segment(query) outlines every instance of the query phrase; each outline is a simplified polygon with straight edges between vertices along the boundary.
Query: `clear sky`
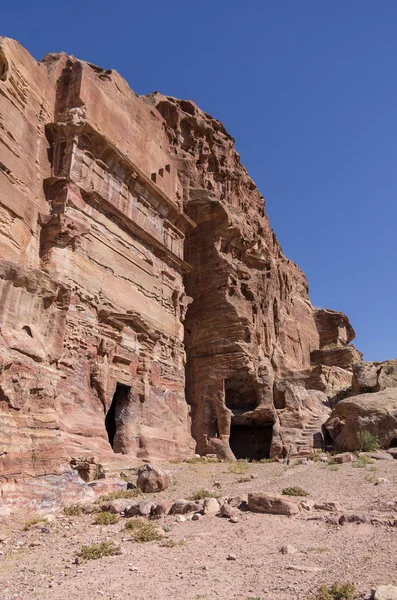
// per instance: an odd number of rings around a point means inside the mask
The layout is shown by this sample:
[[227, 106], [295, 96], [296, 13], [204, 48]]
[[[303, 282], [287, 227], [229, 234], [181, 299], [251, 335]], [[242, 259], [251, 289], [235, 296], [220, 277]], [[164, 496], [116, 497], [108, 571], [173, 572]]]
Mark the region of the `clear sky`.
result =
[[17, 0], [4, 2], [0, 12], [0, 34], [16, 38], [38, 59], [48, 52], [64, 51], [105, 68], [116, 68], [139, 95], [157, 90], [167, 94], [196, 101], [200, 107], [222, 121], [234, 137], [243, 162], [264, 196], [271, 222], [286, 255], [300, 265], [309, 279], [312, 304], [346, 312], [357, 333], [356, 344], [368, 361], [397, 357], [396, 257], [397, 243], [397, 0], [167, 0], [79, 1]]

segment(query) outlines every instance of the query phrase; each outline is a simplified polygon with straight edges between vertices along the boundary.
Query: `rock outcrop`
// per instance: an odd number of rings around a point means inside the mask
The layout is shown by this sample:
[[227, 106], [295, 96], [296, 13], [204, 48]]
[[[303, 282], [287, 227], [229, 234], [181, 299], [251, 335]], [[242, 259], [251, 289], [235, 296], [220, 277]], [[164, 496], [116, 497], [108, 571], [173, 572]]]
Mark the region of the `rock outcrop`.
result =
[[306, 278], [300, 269], [284, 256], [266, 216], [263, 198], [240, 162], [233, 140], [221, 123], [190, 102], [155, 94], [138, 97], [118, 73], [62, 54], [49, 54], [39, 64], [15, 41], [0, 37], [0, 359], [0, 486], [3, 499], [29, 493], [31, 477], [58, 478], [58, 487], [69, 478], [71, 466], [89, 481], [98, 468], [103, 476], [110, 465], [121, 465], [132, 458], [183, 459], [196, 453], [254, 459], [309, 453], [324, 444], [322, 426], [329, 416], [331, 406], [354, 390], [383, 389], [378, 367], [361, 367], [361, 355], [351, 344], [355, 334], [345, 314], [311, 307]]
[[366, 393], [341, 400], [334, 409], [331, 416], [324, 426], [335, 447], [342, 450], [355, 450], [360, 449], [361, 442], [360, 437], [364, 431], [368, 432], [377, 439], [382, 447], [397, 447], [397, 388], [391, 388], [373, 393]]

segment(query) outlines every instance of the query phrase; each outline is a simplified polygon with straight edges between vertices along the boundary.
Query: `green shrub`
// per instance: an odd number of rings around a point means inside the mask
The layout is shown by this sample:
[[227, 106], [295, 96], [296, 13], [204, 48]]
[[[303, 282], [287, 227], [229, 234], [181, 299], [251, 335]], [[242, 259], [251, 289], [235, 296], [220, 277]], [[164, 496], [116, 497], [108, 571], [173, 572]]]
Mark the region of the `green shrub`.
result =
[[143, 493], [139, 487], [134, 489], [120, 490], [103, 495], [95, 502], [100, 503], [110, 501], [117, 499], [124, 499], [135, 498]]
[[140, 543], [154, 541], [162, 538], [158, 529], [154, 524], [144, 520], [140, 519], [133, 519], [126, 523], [125, 527], [131, 534], [134, 540], [135, 541]]
[[328, 470], [333, 471], [338, 471], [339, 469], [339, 465], [335, 463], [331, 463], [328, 467]]
[[246, 473], [248, 469], [248, 464], [247, 460], [241, 459], [240, 458], [237, 462], [230, 466], [229, 471], [230, 473], [237, 474], [241, 474], [239, 475]]
[[48, 522], [46, 518], [34, 518], [25, 522], [23, 527], [23, 531], [27, 531], [31, 527], [39, 523], [47, 524]]
[[364, 454], [361, 454], [356, 461], [351, 464], [355, 468], [363, 468], [367, 466], [367, 465], [374, 464], [376, 461], [370, 457]]
[[64, 514], [67, 516], [80, 516], [84, 514], [86, 514], [87, 511], [85, 507], [81, 505], [77, 504], [73, 505], [67, 506], [65, 506], [63, 510]]
[[103, 541], [103, 542], [86, 545], [82, 547], [78, 555], [78, 556], [84, 560], [94, 560], [99, 559], [105, 556], [109, 556], [116, 555], [120, 550], [120, 548], [116, 546], [111, 542], [107, 541]]
[[214, 493], [210, 491], [203, 489], [194, 493], [189, 499], [193, 501], [195, 501], [207, 498], [219, 498], [219, 494]]
[[95, 516], [94, 523], [97, 525], [109, 525], [117, 523], [119, 520], [119, 515], [106, 511], [104, 511], [99, 513]]
[[319, 589], [318, 593], [313, 597], [309, 600], [355, 600], [358, 594], [356, 589], [353, 584], [340, 584], [336, 583], [329, 587], [322, 585]]
[[292, 496], [300, 496], [298, 497], [308, 496], [309, 494], [307, 491], [302, 488], [298, 486], [294, 486], [296, 487], [288, 487], [283, 489], [282, 492], [283, 495]]
[[367, 430], [364, 430], [359, 432], [357, 436], [359, 445], [359, 451], [364, 452], [374, 452], [379, 450], [379, 441], [377, 437], [373, 435]]

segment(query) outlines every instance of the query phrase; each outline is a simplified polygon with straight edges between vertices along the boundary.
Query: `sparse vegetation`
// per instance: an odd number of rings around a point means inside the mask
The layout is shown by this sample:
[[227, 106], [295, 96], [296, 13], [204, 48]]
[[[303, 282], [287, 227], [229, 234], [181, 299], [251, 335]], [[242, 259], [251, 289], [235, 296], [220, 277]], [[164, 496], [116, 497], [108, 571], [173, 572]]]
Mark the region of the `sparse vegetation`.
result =
[[375, 483], [377, 479], [376, 476], [371, 473], [369, 473], [365, 475], [365, 480], [367, 483], [371, 483], [373, 484]]
[[258, 461], [261, 464], [267, 464], [273, 462], [272, 459], [268, 458], [263, 458]]
[[306, 490], [298, 486], [294, 486], [296, 487], [288, 487], [283, 489], [282, 492], [283, 495], [292, 496], [297, 496], [301, 497], [308, 496], [309, 494]]
[[190, 498], [190, 500], [195, 501], [207, 498], [219, 498], [219, 494], [217, 494], [208, 490], [202, 489], [193, 494]]
[[317, 462], [320, 461], [321, 455], [322, 457], [323, 451], [319, 448], [317, 449], [316, 449], [309, 455], [309, 459], [313, 461], [313, 462]]
[[162, 538], [158, 528], [154, 524], [144, 520], [140, 519], [134, 519], [127, 522], [125, 527], [131, 534], [134, 540], [135, 541], [140, 543], [154, 541]]
[[357, 436], [359, 445], [359, 451], [364, 452], [374, 452], [378, 451], [380, 447], [378, 438], [370, 433], [369, 431], [365, 430], [359, 432]]
[[334, 472], [339, 470], [339, 465], [335, 463], [331, 463], [333, 464], [328, 465], [328, 470], [333, 471], [334, 471]]
[[119, 520], [119, 515], [106, 511], [104, 511], [99, 513], [95, 516], [94, 523], [97, 525], [109, 525], [117, 523]]
[[96, 560], [101, 558], [105, 556], [112, 556], [118, 554], [120, 550], [120, 548], [114, 545], [113, 542], [107, 541], [102, 541], [104, 542], [90, 544], [82, 547], [78, 555], [78, 556], [84, 560]]
[[337, 583], [329, 587], [322, 585], [319, 589], [318, 593], [313, 597], [309, 600], [355, 600], [357, 597], [357, 591], [354, 585], [349, 583], [341, 584]]
[[33, 526], [39, 523], [46, 524], [48, 524], [48, 522], [46, 518], [34, 518], [25, 522], [23, 527], [23, 531], [27, 531], [28, 530]]
[[248, 468], [248, 463], [245, 459], [241, 459], [237, 461], [237, 462], [230, 466], [229, 471], [230, 473], [237, 474], [243, 474], [247, 472]]
[[65, 506], [63, 511], [66, 516], [80, 516], [87, 513], [86, 507], [83, 506], [79, 504], [74, 504], [76, 505]]
[[217, 463], [222, 461], [217, 458], [216, 458], [196, 457], [195, 457], [188, 459], [184, 462], [191, 464], [200, 464]]
[[179, 540], [181, 541], [177, 542], [174, 540], [169, 538], [165, 540], [160, 543], [160, 547], [164, 547], [171, 548], [177, 546], [182, 546], [185, 544], [184, 540]]
[[357, 459], [352, 465], [355, 468], [364, 468], [368, 465], [376, 463], [375, 462], [375, 460], [368, 456], [364, 454], [360, 454]]
[[101, 496], [95, 503], [100, 503], [110, 501], [117, 499], [124, 499], [135, 498], [143, 493], [140, 488], [135, 488], [133, 489], [121, 490], [107, 494]]
[[246, 483], [252, 480], [251, 479], [250, 477], [243, 477], [239, 479], [238, 478], [237, 483]]

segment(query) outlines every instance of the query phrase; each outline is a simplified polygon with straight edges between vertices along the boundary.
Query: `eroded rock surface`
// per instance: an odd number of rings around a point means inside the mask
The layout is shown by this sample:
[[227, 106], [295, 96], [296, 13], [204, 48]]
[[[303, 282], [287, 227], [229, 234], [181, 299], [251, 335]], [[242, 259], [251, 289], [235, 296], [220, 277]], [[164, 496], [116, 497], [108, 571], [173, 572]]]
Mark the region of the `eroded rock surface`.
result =
[[190, 102], [155, 94], [137, 97], [119, 74], [66, 55], [50, 53], [39, 64], [15, 41], [0, 37], [0, 399], [0, 482], [2, 499], [29, 494], [31, 478], [70, 474], [70, 463], [87, 481], [106, 474], [109, 465], [126, 465], [130, 459], [184, 459], [197, 453], [251, 459], [304, 455], [324, 445], [322, 426], [339, 399], [352, 393], [353, 369], [355, 389], [390, 387], [395, 375], [379, 365], [361, 368], [361, 355], [351, 344], [355, 334], [345, 314], [311, 307], [307, 281], [301, 270], [284, 256], [266, 216], [263, 198], [241, 163], [233, 140], [221, 123]]

